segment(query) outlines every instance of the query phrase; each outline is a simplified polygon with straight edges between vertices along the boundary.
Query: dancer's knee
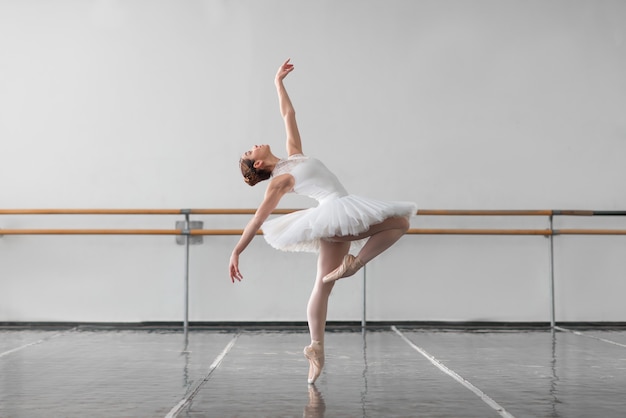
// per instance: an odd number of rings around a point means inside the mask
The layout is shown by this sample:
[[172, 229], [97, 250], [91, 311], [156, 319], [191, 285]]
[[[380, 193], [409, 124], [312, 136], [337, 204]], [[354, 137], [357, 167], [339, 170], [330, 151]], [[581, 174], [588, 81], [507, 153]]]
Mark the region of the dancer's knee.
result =
[[410, 227], [410, 221], [405, 217], [396, 217], [398, 218], [394, 218], [394, 224], [395, 228], [403, 232], [401, 233], [406, 233]]
[[403, 227], [405, 234], [410, 228], [410, 222], [408, 218], [403, 218]]

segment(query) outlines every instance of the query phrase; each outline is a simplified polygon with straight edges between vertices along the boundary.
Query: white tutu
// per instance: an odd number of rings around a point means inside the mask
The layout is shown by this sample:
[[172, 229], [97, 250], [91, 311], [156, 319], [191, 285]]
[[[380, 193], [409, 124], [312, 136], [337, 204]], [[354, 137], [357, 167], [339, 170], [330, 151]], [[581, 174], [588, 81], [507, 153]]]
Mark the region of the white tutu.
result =
[[[285, 251], [318, 252], [321, 239], [330, 237], [356, 235], [360, 234], [368, 230], [370, 226], [381, 222], [388, 218], [400, 216], [408, 218], [416, 214], [417, 206], [411, 202], [386, 201], [350, 195], [325, 199], [316, 207], [295, 212], [266, 221], [262, 228], [265, 239], [274, 248]], [[357, 245], [362, 244], [361, 240], [353, 242]]]

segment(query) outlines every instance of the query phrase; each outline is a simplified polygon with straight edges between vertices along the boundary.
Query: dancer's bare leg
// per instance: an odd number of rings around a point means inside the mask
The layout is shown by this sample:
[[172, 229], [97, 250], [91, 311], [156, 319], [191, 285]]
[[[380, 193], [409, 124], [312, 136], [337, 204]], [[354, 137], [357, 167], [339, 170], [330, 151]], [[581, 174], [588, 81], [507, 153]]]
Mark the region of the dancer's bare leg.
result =
[[404, 235], [410, 226], [408, 219], [403, 217], [389, 218], [378, 224], [372, 225], [368, 230], [361, 234], [354, 236], [345, 236], [333, 237], [332, 240], [336, 242], [346, 242], [368, 238], [366, 243], [356, 257], [352, 255], [346, 256], [332, 272], [323, 278], [323, 282], [328, 283], [344, 277], [348, 277], [356, 273], [361, 267], [386, 250]]
[[322, 279], [327, 274], [332, 271], [348, 252], [350, 246], [350, 242], [336, 242], [322, 241], [318, 258], [317, 275], [307, 308], [307, 315], [311, 339], [311, 344], [304, 349], [304, 353], [310, 364], [308, 378], [308, 383], [314, 383], [319, 376], [324, 365], [324, 337], [328, 305], [328, 300], [333, 287], [335, 283], [324, 283]]
[[350, 242], [333, 242], [322, 240], [318, 260], [316, 281], [309, 300], [307, 308], [307, 316], [311, 339], [313, 341], [324, 342], [324, 333], [326, 322], [328, 299], [334, 284], [332, 283], [323, 283], [322, 278], [327, 274], [334, 270], [348, 252], [350, 246]]
[[356, 257], [364, 264], [365, 264], [386, 250], [401, 238], [409, 228], [410, 224], [407, 218], [402, 217], [389, 218], [378, 224], [372, 225], [368, 230], [361, 234], [354, 236], [343, 236], [331, 238], [334, 242], [341, 242], [359, 240], [370, 237]]
[[386, 250], [396, 242], [406, 233], [410, 226], [408, 219], [403, 217], [398, 217], [394, 218], [390, 218], [377, 225], [373, 225], [365, 234], [371, 233], [370, 237], [356, 257], [364, 264], [365, 264]]

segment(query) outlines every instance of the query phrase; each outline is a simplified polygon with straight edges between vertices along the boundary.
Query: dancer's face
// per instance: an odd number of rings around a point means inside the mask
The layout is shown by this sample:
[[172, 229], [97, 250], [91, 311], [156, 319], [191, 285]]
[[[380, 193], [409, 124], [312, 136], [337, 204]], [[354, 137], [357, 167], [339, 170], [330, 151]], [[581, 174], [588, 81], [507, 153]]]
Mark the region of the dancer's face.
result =
[[255, 161], [265, 159], [269, 155], [270, 151], [269, 145], [255, 145], [249, 150], [242, 154], [241, 159], [249, 159]]

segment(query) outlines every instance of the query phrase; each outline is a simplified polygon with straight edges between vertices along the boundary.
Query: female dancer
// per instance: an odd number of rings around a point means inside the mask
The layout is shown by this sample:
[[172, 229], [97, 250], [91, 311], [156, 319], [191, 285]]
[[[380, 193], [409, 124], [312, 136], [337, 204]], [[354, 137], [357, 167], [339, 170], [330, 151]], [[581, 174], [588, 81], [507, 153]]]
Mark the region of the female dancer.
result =
[[[257, 231], [262, 227], [266, 241], [275, 248], [286, 251], [309, 251], [318, 253], [317, 276], [307, 307], [307, 316], [311, 340], [311, 344], [304, 349], [304, 354], [310, 363], [308, 381], [311, 385], [319, 377], [324, 363], [324, 336], [329, 296], [336, 280], [353, 275], [364, 265], [388, 248], [404, 235], [409, 227], [409, 217], [416, 213], [416, 205], [410, 202], [387, 202], [348, 194], [336, 177], [318, 160], [303, 155], [301, 140], [295, 117], [295, 111], [283, 83], [284, 78], [295, 68], [287, 59], [280, 67], [275, 78], [281, 114], [284, 120], [287, 135], [286, 144], [288, 159], [282, 159], [274, 155], [268, 145], [256, 145], [242, 155], [240, 165], [245, 182], [252, 186], [261, 181], [270, 179], [264, 199], [247, 225], [231, 256], [229, 268], [232, 282], [243, 279], [239, 269], [239, 256], [253, 239]], [[290, 192], [307, 195], [319, 201], [317, 207], [299, 211], [270, 220], [266, 220], [284, 195]], [[356, 256], [348, 254], [352, 241], [367, 240]]]

